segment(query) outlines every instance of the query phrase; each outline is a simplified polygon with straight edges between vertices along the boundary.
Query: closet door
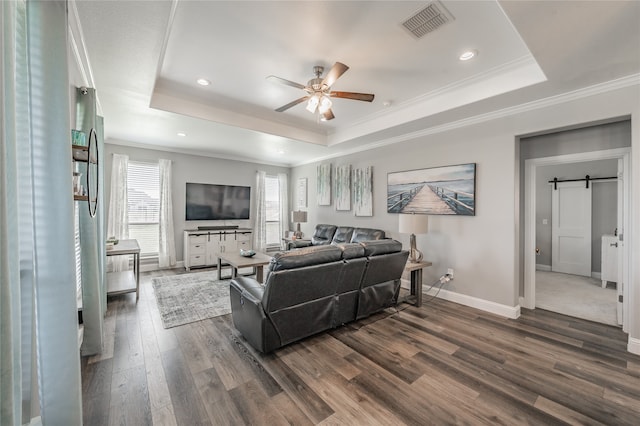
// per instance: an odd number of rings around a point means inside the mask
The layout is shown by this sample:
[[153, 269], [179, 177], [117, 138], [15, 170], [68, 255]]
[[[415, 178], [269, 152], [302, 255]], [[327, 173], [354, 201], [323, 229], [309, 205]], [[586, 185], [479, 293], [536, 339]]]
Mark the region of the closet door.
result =
[[552, 271], [585, 276], [591, 276], [591, 208], [592, 198], [591, 185], [587, 188], [585, 182], [562, 182], [557, 184], [557, 189], [552, 189]]

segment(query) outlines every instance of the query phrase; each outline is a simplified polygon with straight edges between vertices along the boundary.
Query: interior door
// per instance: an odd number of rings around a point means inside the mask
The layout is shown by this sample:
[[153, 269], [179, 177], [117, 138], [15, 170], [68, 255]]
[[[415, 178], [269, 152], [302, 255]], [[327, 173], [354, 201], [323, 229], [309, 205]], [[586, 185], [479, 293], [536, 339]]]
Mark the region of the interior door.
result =
[[591, 209], [592, 197], [591, 184], [587, 189], [585, 181], [576, 182], [559, 182], [556, 189], [552, 189], [552, 271], [585, 276], [591, 276]]

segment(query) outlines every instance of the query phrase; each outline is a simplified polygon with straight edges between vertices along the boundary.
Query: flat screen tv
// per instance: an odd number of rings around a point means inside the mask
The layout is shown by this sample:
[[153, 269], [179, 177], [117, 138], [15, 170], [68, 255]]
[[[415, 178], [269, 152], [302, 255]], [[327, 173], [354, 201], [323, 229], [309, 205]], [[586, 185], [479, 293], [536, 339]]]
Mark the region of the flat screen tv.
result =
[[251, 188], [246, 186], [238, 186], [214, 184], [192, 183], [186, 183], [186, 221], [203, 220], [220, 220], [249, 219], [250, 205], [250, 196]]

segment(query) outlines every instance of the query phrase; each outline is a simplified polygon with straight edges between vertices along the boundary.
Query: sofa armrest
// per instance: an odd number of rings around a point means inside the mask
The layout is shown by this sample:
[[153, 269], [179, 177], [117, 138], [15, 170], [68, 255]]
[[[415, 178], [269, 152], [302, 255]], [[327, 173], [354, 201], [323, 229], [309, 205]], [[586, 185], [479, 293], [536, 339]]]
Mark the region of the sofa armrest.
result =
[[280, 340], [265, 312], [262, 305], [262, 299], [264, 292], [264, 287], [255, 280], [247, 277], [237, 277], [230, 281], [230, 294], [232, 317], [235, 328], [241, 333], [251, 346], [264, 353], [269, 352], [281, 345]]
[[259, 282], [254, 279], [249, 277], [240, 276], [231, 280], [230, 287], [236, 290], [248, 301], [254, 304], [260, 304], [264, 293], [264, 288]]
[[286, 247], [290, 250], [292, 249], [299, 248], [308, 247], [312, 245], [312, 241], [310, 240], [293, 240], [288, 243], [288, 247]]

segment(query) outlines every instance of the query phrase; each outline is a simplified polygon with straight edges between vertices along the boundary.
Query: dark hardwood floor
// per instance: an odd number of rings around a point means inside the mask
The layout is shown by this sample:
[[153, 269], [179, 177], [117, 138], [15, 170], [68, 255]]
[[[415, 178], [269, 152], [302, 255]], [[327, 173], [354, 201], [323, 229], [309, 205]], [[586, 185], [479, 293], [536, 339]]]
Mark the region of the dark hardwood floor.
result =
[[177, 272], [142, 273], [140, 301], [135, 304], [135, 293], [109, 298], [105, 328], [106, 344], [102, 355], [82, 359], [84, 425], [212, 425], [235, 424], [268, 425], [346, 424], [353, 425], [534, 424], [538, 425], [573, 424], [640, 425], [640, 358], [626, 351], [627, 336], [619, 329], [540, 310], [524, 310], [519, 320], [509, 320], [436, 298], [419, 308], [407, 305], [323, 334], [263, 356], [250, 348], [234, 328], [230, 314], [166, 330], [162, 327], [150, 278]]

